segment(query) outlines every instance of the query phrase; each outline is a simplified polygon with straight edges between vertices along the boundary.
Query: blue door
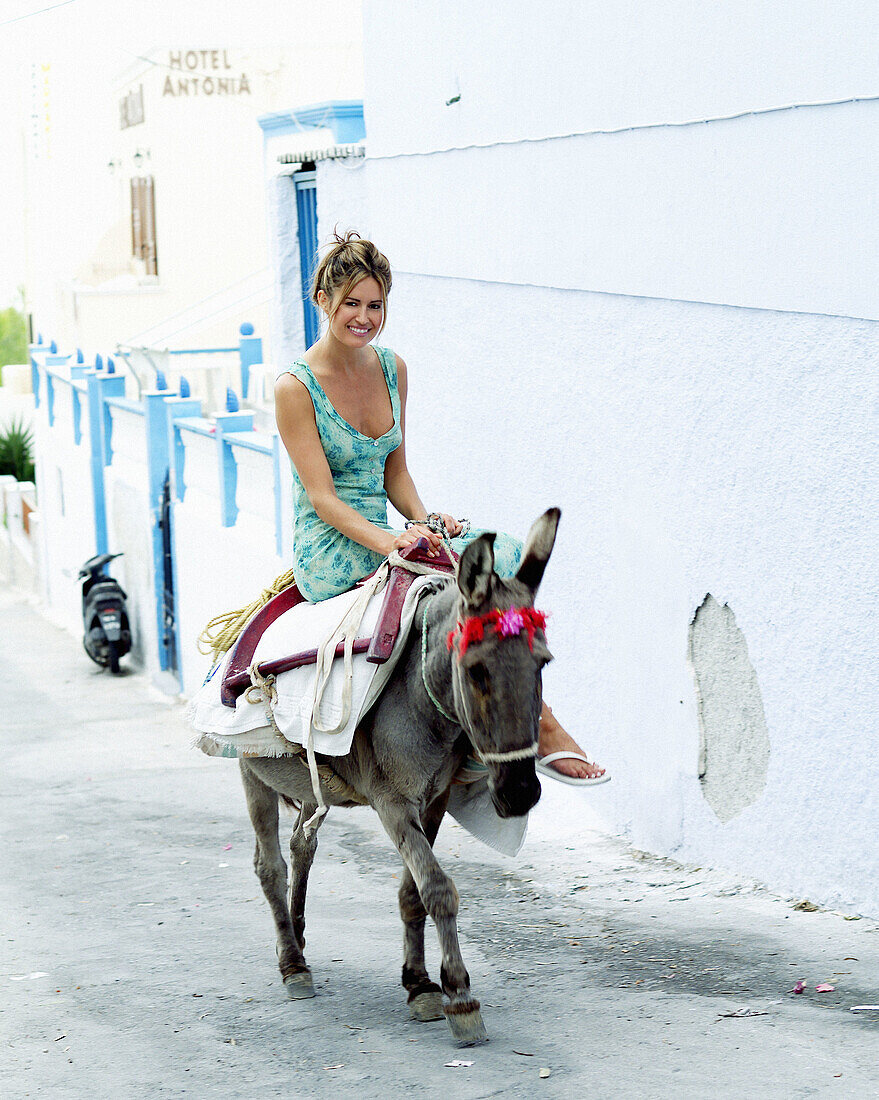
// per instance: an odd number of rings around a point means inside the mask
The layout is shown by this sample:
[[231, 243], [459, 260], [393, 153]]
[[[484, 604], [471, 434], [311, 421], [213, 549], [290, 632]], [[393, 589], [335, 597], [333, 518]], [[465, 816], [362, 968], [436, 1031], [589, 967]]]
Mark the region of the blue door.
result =
[[306, 349], [316, 342], [320, 333], [319, 314], [317, 308], [310, 298], [311, 283], [317, 260], [316, 172], [312, 170], [295, 173], [295, 181], [303, 308]]

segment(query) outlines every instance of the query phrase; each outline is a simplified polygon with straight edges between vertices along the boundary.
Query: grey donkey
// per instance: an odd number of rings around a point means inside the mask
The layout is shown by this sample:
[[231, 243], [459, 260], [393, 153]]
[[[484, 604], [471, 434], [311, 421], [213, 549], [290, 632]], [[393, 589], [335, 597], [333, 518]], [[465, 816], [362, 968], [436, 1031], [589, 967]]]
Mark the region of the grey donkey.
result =
[[[468, 618], [489, 613], [492, 609], [531, 608], [554, 544], [560, 511], [552, 508], [537, 520], [529, 534], [516, 578], [503, 580], [494, 571], [493, 533], [480, 536], [462, 553], [457, 575], [423, 598], [405, 649], [381, 697], [357, 728], [349, 755], [319, 758], [373, 807], [405, 863], [398, 898], [404, 929], [403, 979], [413, 1019], [446, 1019], [457, 1046], [487, 1041], [478, 1001], [473, 997], [457, 936], [458, 893], [452, 880], [442, 869], [432, 849], [448, 801], [450, 786], [463, 761], [474, 751], [486, 763], [492, 803], [500, 817], [524, 816], [537, 802], [541, 793], [534, 766], [541, 701], [541, 669], [551, 658], [542, 630], [503, 637], [487, 628], [481, 641], [450, 648], [447, 639]], [[240, 759], [240, 766], [250, 815], [256, 834], [255, 868], [275, 920], [279, 967], [289, 995], [297, 999], [315, 996], [311, 976], [303, 954], [307, 879], [317, 846], [316, 829], [307, 834], [302, 825], [317, 811], [308, 772], [297, 757]], [[279, 798], [300, 808], [291, 840], [291, 876], [288, 896], [286, 868], [279, 841]], [[424, 960], [425, 916], [429, 915], [436, 926], [442, 955], [441, 988], [430, 980]], [[326, 789], [325, 799], [328, 806], [354, 804]]]

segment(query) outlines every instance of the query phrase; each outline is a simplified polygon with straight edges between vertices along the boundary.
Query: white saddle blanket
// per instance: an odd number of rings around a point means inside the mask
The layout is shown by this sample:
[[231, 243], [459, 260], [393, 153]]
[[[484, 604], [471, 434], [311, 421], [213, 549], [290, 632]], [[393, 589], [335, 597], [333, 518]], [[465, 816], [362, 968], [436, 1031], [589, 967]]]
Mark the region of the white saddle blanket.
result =
[[[265, 702], [249, 702], [242, 692], [234, 710], [222, 704], [219, 691], [231, 654], [225, 655], [190, 702], [188, 716], [198, 735], [194, 744], [209, 756], [234, 757], [245, 756], [274, 757], [292, 754], [291, 742], [304, 746], [311, 731], [316, 753], [340, 757], [348, 754], [358, 723], [381, 694], [401, 654], [412, 625], [420, 598], [444, 582], [430, 576], [416, 577], [405, 599], [397, 641], [388, 660], [380, 665], [367, 662], [365, 654], [354, 655], [350, 718], [338, 733], [325, 733], [310, 726], [317, 666], [310, 664], [276, 676], [277, 699], [272, 713], [280, 734], [268, 723]], [[257, 664], [316, 648], [331, 634], [358, 597], [359, 589], [316, 604], [304, 603], [290, 609], [269, 626], [258, 643], [253, 659]], [[525, 838], [528, 817], [500, 819], [494, 810], [485, 780], [452, 788], [448, 811], [464, 828], [482, 842], [509, 856], [517, 854]], [[336, 658], [317, 714], [321, 725], [334, 726], [340, 722], [345, 678], [344, 661]], [[358, 634], [360, 638], [372, 636], [384, 593], [380, 592], [368, 603]]]
[[[275, 756], [291, 754], [291, 743], [306, 745], [311, 731], [315, 752], [335, 757], [348, 754], [358, 722], [378, 698], [396, 664], [412, 624], [419, 597], [438, 581], [433, 576], [416, 577], [404, 602], [397, 642], [388, 660], [380, 665], [366, 661], [366, 654], [354, 654], [350, 717], [340, 732], [327, 733], [311, 726], [316, 669], [314, 663], [279, 674], [276, 679], [277, 700], [271, 710], [280, 735], [268, 724], [265, 701], [251, 702], [241, 693], [233, 710], [222, 703], [219, 690], [232, 653], [226, 654], [191, 701], [188, 717], [199, 734], [196, 745], [209, 755], [228, 756]], [[285, 612], [265, 630], [254, 653], [253, 662], [260, 664], [319, 647], [338, 625], [360, 594], [359, 588], [319, 603], [302, 603]], [[335, 728], [342, 718], [345, 683], [344, 660], [336, 658], [317, 710], [318, 725]], [[372, 637], [384, 594], [380, 591], [368, 602], [358, 633], [359, 638]]]

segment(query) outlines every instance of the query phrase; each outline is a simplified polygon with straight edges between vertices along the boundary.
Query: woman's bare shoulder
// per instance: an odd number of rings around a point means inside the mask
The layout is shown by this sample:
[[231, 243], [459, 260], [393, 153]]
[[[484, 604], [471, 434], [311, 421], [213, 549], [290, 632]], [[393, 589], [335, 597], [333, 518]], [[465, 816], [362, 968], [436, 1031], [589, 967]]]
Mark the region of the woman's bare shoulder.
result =
[[307, 385], [290, 372], [286, 372], [278, 377], [275, 382], [274, 391], [276, 406], [281, 405], [292, 414], [296, 415], [308, 413], [313, 417], [313, 405]]

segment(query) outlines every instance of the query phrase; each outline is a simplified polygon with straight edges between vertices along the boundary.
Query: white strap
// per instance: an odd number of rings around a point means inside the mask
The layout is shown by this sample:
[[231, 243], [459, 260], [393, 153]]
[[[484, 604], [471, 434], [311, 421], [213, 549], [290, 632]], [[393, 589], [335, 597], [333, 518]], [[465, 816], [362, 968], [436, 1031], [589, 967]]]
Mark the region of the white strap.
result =
[[581, 753], [574, 751], [562, 750], [540, 757], [540, 763], [544, 765], [560, 759], [576, 759], [594, 767], [595, 765]]
[[[366, 610], [373, 596], [378, 593], [387, 581], [389, 569], [387, 560], [362, 587], [358, 597], [343, 615], [336, 627], [318, 648], [315, 665], [315, 675], [308, 734], [305, 745], [313, 791], [317, 805], [315, 813], [303, 826], [304, 836], [309, 837], [319, 821], [328, 811], [322, 795], [313, 742], [314, 730], [330, 734], [337, 734], [347, 726], [351, 713], [353, 670], [353, 646]], [[324, 693], [332, 671], [336, 648], [340, 641], [344, 643], [344, 678], [341, 716], [335, 726], [323, 725], [319, 714]]]

